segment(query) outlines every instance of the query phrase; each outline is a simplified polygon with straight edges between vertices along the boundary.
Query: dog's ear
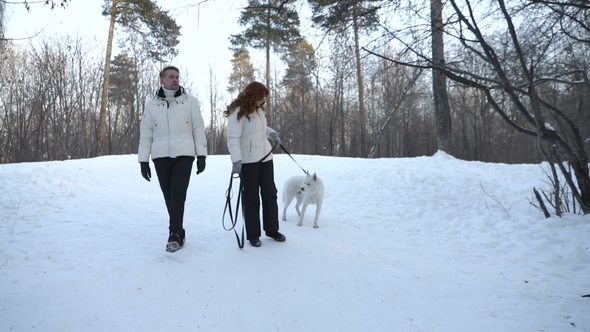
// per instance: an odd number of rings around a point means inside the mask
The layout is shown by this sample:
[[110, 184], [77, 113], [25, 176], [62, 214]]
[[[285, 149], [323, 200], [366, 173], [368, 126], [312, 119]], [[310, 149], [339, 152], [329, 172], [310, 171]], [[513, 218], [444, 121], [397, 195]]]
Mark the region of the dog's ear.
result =
[[313, 175], [313, 180], [316, 181], [317, 181], [317, 176], [315, 172]]

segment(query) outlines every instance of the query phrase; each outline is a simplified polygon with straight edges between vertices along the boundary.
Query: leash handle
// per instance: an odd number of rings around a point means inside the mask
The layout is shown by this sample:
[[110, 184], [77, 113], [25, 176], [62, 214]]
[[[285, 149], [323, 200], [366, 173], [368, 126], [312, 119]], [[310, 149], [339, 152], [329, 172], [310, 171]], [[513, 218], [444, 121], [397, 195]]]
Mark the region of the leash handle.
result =
[[[237, 199], [235, 214], [232, 211], [231, 203], [232, 193], [232, 185], [234, 176], [233, 173], [230, 177], [230, 181], [229, 186], [226, 192], [226, 203], [223, 214], [222, 219], [222, 225], [225, 230], [228, 231], [234, 230], [237, 242], [240, 249], [244, 248], [244, 224], [242, 224], [241, 239], [240, 237], [235, 229], [237, 223], [238, 215], [239, 208], [242, 191], [241, 180], [240, 183]], [[226, 227], [225, 216], [228, 211], [231, 223], [231, 227]]]
[[[231, 173], [229, 186], [226, 192], [226, 202], [222, 218], [222, 225], [225, 230], [228, 231], [234, 230], [239, 248], [242, 249], [244, 246], [244, 233], [245, 225], [246, 224], [242, 223], [241, 238], [235, 228], [237, 222], [241, 197], [243, 189], [241, 181], [241, 176], [239, 175], [236, 177]], [[240, 180], [238, 193], [235, 214], [232, 210], [231, 202], [232, 194], [232, 186], [234, 177]], [[225, 216], [228, 211], [231, 223], [231, 227], [228, 228], [226, 225]], [[270, 152], [257, 162], [259, 163], [268, 157], [277, 146], [276, 142]]]
[[[222, 218], [222, 225], [225, 230], [228, 231], [234, 230], [237, 242], [240, 249], [244, 248], [244, 237], [245, 225], [246, 224], [242, 223], [241, 238], [235, 228], [237, 223], [239, 207], [240, 207], [240, 202], [243, 189], [241, 181], [241, 177], [239, 174], [236, 178], [232, 173], [230, 179], [229, 186], [226, 192], [226, 202]], [[232, 197], [232, 186], [234, 177], [235, 179], [240, 179], [239, 187], [236, 206], [235, 215], [232, 211], [231, 201]], [[277, 143], [275, 143], [270, 152], [258, 161], [259, 164], [265, 159], [279, 146], [302, 170], [307, 175], [307, 171], [300, 166], [297, 162], [285, 148]], [[225, 216], [228, 211], [231, 223], [231, 227], [226, 227]]]

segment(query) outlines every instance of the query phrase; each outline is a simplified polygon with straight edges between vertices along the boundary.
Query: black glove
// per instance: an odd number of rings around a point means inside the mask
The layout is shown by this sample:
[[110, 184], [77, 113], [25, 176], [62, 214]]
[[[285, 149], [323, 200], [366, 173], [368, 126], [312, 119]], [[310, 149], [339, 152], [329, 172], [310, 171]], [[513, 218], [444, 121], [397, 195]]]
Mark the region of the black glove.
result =
[[149, 162], [140, 162], [141, 169], [141, 173], [143, 177], [144, 178], [148, 181], [150, 181], [151, 175], [151, 170], [149, 164]]
[[197, 156], [197, 159], [196, 163], [197, 167], [197, 171], [196, 173], [197, 175], [201, 173], [205, 170], [206, 164], [206, 156]]

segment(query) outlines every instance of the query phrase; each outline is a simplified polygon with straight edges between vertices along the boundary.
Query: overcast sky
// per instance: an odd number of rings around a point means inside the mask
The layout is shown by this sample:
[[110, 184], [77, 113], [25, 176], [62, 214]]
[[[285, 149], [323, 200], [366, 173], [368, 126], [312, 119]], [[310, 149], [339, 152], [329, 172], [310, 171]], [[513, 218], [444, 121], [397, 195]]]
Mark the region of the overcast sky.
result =
[[[247, 0], [221, 1], [209, 1], [199, 7], [195, 6], [182, 10], [187, 3], [197, 3], [201, 1], [171, 0], [165, 1], [161, 0], [157, 2], [170, 12], [176, 19], [181, 28], [182, 34], [178, 48], [180, 54], [172, 63], [180, 67], [182, 72], [188, 71], [199, 92], [202, 103], [207, 101], [205, 89], [208, 84], [210, 67], [214, 68], [220, 91], [225, 92], [226, 84], [231, 68], [230, 60], [232, 55], [228, 48], [230, 44], [228, 39], [229, 35], [244, 30], [237, 22], [241, 9]], [[24, 38], [39, 34], [33, 41], [38, 40], [43, 36], [51, 36], [56, 34], [65, 33], [74, 35], [79, 34], [88, 40], [97, 39], [105, 45], [108, 32], [108, 19], [100, 14], [103, 0], [72, 0], [65, 10], [60, 8], [51, 11], [48, 7], [40, 4], [32, 4], [30, 13], [26, 11], [24, 5], [8, 5], [6, 11], [6, 38]]]

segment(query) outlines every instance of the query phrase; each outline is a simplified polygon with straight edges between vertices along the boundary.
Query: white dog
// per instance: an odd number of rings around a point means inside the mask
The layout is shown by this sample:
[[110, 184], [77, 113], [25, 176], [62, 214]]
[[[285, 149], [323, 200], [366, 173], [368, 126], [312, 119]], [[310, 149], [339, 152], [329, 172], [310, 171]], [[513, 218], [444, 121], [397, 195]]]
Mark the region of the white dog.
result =
[[[323, 182], [319, 179], [315, 173], [311, 176], [308, 172], [306, 176], [293, 176], [285, 182], [283, 190], [283, 202], [284, 206], [283, 211], [282, 220], [286, 222], [286, 210], [295, 197], [297, 200], [295, 207], [299, 217], [299, 221], [297, 226], [302, 226], [305, 213], [309, 204], [314, 204], [316, 207], [315, 217], [313, 227], [318, 229], [318, 219], [320, 214], [323, 201], [324, 191], [324, 187]], [[298, 209], [303, 202], [301, 211]]]

